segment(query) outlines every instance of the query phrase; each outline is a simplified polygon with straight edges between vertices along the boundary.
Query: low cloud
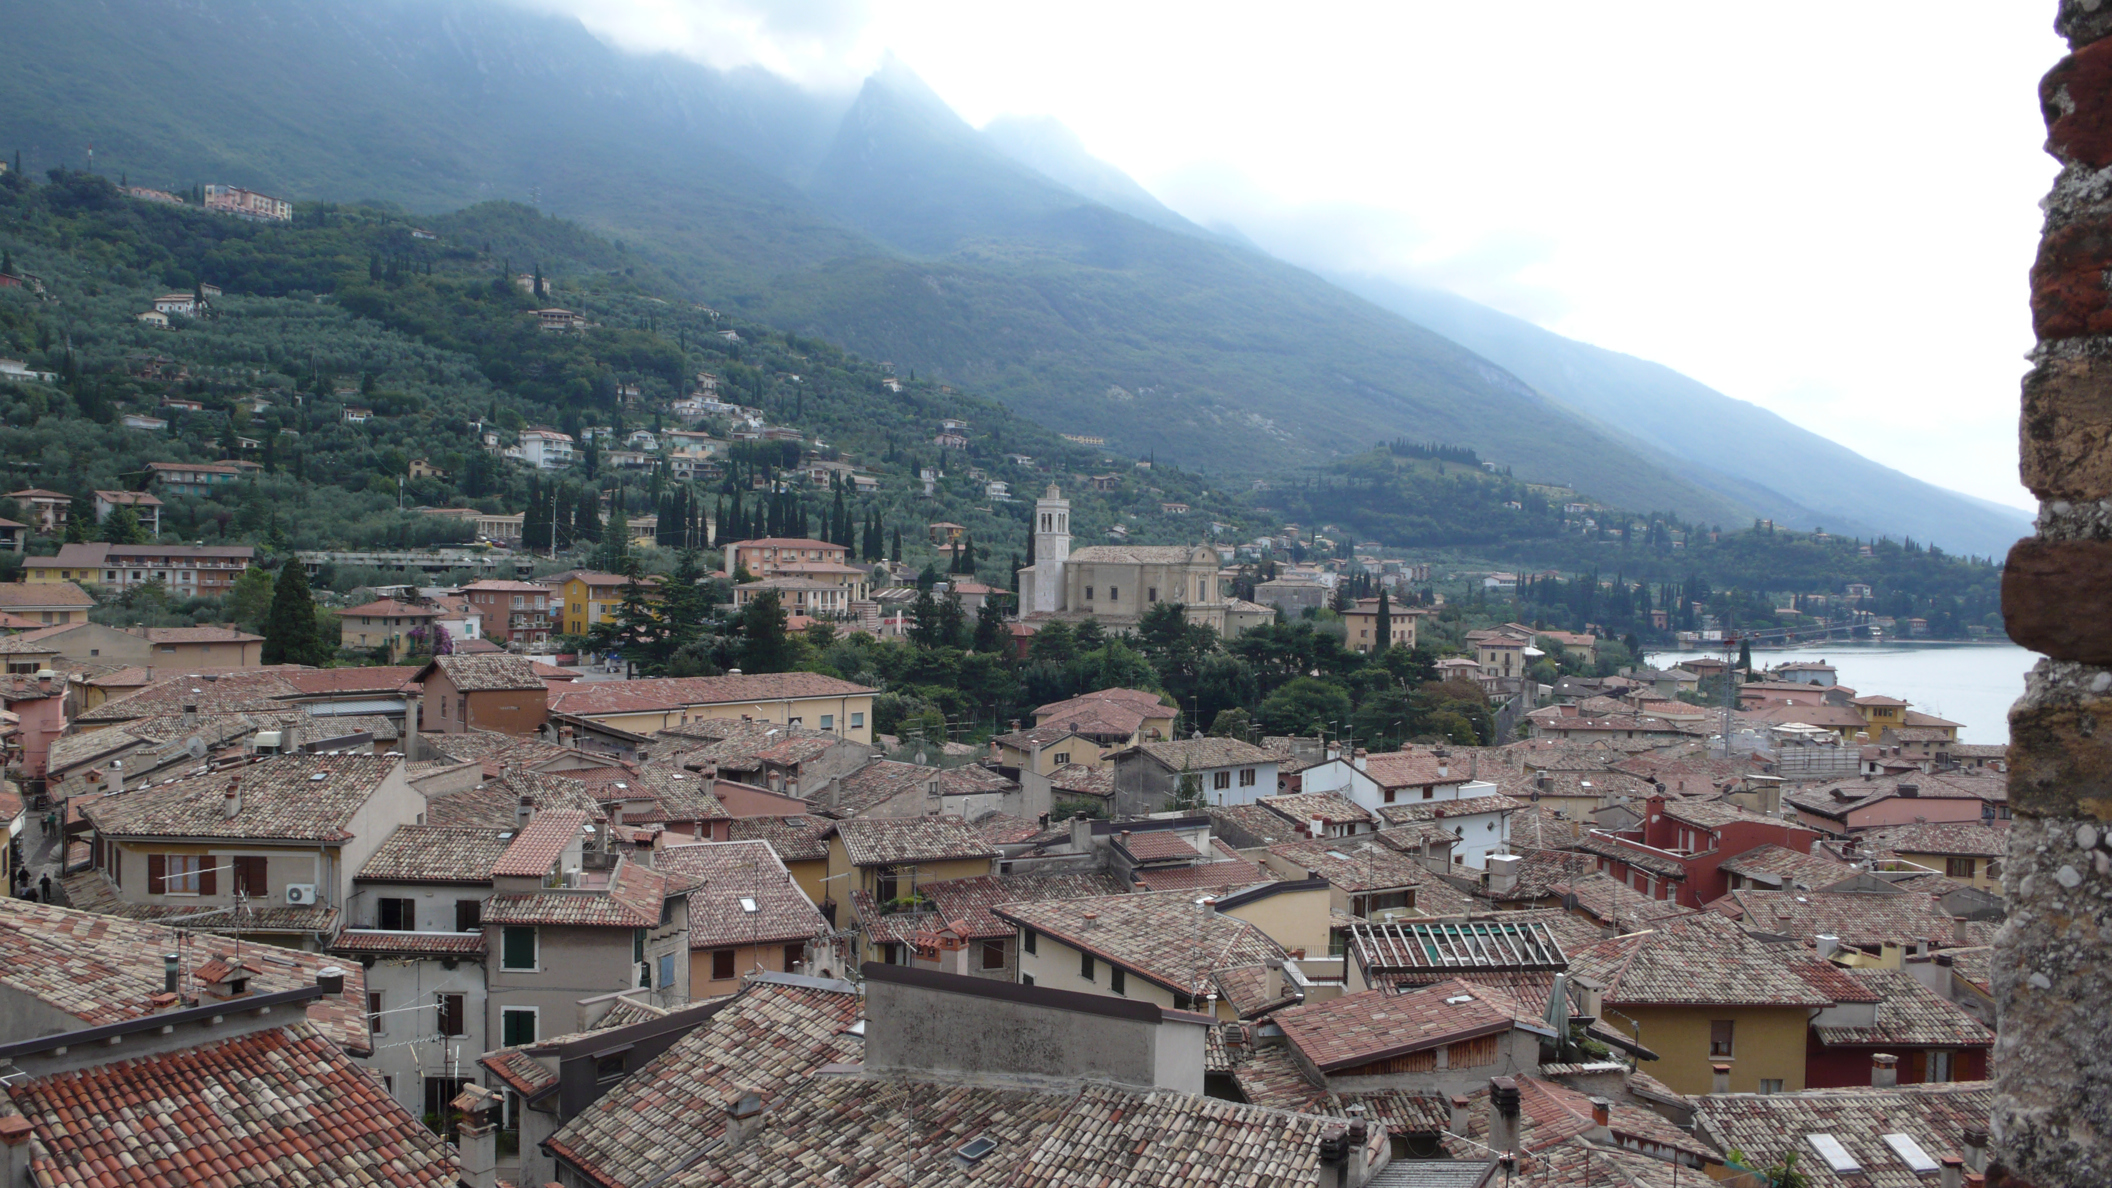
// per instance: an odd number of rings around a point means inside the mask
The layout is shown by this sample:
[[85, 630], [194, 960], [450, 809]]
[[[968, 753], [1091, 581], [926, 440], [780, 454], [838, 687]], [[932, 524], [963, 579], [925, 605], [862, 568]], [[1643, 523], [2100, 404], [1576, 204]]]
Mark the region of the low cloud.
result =
[[810, 87], [832, 90], [853, 86], [877, 66], [883, 50], [874, 42], [875, 0], [621, 0], [510, 0], [522, 7], [573, 16], [599, 37], [628, 51], [673, 53], [725, 69], [754, 65]]

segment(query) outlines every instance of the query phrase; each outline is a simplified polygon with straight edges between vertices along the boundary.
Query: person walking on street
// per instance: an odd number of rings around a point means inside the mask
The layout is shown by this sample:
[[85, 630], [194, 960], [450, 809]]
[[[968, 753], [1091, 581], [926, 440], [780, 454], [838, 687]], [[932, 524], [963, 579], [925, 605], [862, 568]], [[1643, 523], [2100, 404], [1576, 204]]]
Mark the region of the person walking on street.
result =
[[51, 892], [52, 882], [51, 877], [47, 871], [39, 877], [39, 902], [51, 902]]

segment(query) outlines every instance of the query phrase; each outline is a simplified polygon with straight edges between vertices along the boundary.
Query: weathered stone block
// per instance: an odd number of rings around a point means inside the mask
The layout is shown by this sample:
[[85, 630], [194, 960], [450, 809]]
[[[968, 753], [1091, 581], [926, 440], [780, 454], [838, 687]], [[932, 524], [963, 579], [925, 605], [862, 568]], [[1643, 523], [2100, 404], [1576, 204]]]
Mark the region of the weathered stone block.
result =
[[2023, 381], [2022, 415], [2020, 422], [2020, 472], [2023, 483], [2043, 500], [2094, 501], [2112, 496], [2112, 360], [2083, 356], [2043, 360]]
[[2008, 796], [2012, 811], [2021, 816], [2090, 816], [2112, 821], [2112, 673], [2088, 665], [2042, 660], [2027, 677], [2026, 692], [2010, 709]]
[[2043, 117], [2048, 127], [2047, 151], [2066, 163], [2076, 161], [2097, 169], [2112, 163], [2112, 41], [2100, 41], [2074, 52], [2053, 67], [2040, 81], [2040, 99]]
[[2005, 566], [2002, 583], [2003, 612], [2008, 633], [2015, 642], [2053, 658], [2096, 665], [2112, 665], [2112, 541], [2092, 540], [2051, 541], [2036, 537], [2019, 541], [2012, 549]]
[[2108, 269], [2112, 269], [2112, 224], [2086, 217], [2046, 231], [2030, 274], [2033, 327], [2042, 342], [2112, 333], [2112, 291], [2108, 291], [2106, 280]]
[[2080, 48], [2112, 34], [2112, 0], [2060, 0], [2055, 26], [2057, 32], [2068, 41], [2071, 48]]

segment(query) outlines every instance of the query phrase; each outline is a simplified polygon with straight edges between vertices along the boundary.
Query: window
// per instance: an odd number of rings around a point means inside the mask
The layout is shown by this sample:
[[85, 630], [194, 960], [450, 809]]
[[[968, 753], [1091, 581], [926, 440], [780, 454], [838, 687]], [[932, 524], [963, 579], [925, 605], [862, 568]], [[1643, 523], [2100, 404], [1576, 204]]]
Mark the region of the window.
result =
[[535, 1042], [537, 1031], [537, 1013], [535, 1008], [503, 1008], [501, 1014], [502, 1032], [501, 1047], [517, 1047]]
[[1422, 800], [1428, 800], [1433, 799], [1434, 795], [1434, 786], [1425, 786], [1422, 790]]
[[803, 718], [800, 716], [790, 716], [787, 720], [787, 724], [792, 727], [799, 727], [803, 725]]
[[1976, 859], [1969, 857], [1950, 857], [1946, 859], [1946, 875], [1951, 878], [1969, 880], [1975, 877]]
[[370, 990], [367, 994], [367, 1019], [370, 1035], [384, 1035], [383, 1006], [383, 993]]
[[416, 900], [407, 898], [378, 898], [377, 903], [377, 929], [394, 931], [416, 931], [415, 914]]
[[444, 993], [439, 996], [439, 1033], [445, 1036], [461, 1036], [466, 1034], [465, 1021], [465, 995], [457, 993]]
[[625, 1053], [618, 1053], [598, 1058], [595, 1064], [596, 1081], [605, 1081], [619, 1079], [625, 1074]]
[[819, 716], [819, 729], [826, 731], [834, 729], [834, 715], [824, 714]]
[[1119, 592], [1118, 587], [1112, 586], [1108, 586], [1108, 597], [1110, 601], [1115, 601], [1119, 600]]
[[1020, 976], [1020, 984], [1026, 986], [1031, 986], [1035, 985], [1035, 978], [1030, 974], [1022, 973]]
[[1111, 992], [1116, 995], [1125, 995], [1126, 983], [1126, 972], [1121, 966], [1110, 966], [1109, 985]]
[[982, 970], [1002, 970], [1006, 964], [1005, 948], [1002, 940], [987, 940], [982, 944], [981, 965]]
[[1784, 1081], [1780, 1079], [1774, 1079], [1762, 1078], [1759, 1083], [1759, 1093], [1764, 1094], [1778, 1094], [1784, 1091]]
[[880, 945], [881, 960], [883, 964], [892, 965], [903, 964], [900, 960], [900, 951], [902, 946], [898, 943], [888, 942]]
[[1734, 1020], [1713, 1020], [1711, 1024], [1710, 1049], [1709, 1053], [1711, 1057], [1732, 1057], [1734, 1053]]
[[864, 727], [864, 712], [854, 712], [850, 714], [850, 727], [854, 729]]
[[1385, 788], [1383, 797], [1384, 802], [1389, 804], [1395, 803], [1396, 799], [1397, 790], [1393, 788]]
[[736, 975], [736, 952], [733, 948], [716, 949], [711, 952], [712, 967], [711, 980], [720, 981], [733, 979]]
[[675, 955], [671, 953], [659, 955], [659, 984], [664, 989], [672, 988], [675, 981]]
[[1092, 982], [1095, 978], [1095, 959], [1091, 953], [1081, 953], [1080, 970], [1080, 978]]
[[1213, 790], [1224, 790], [1231, 788], [1231, 771], [1222, 770], [1212, 773], [1212, 784]]
[[1953, 1052], [1941, 1050], [1932, 1050], [1927, 1053], [1927, 1074], [1924, 1079], [1928, 1082], [1948, 1082], [1953, 1080]]
[[1060, 766], [1067, 766], [1070, 762], [1071, 757], [1069, 752], [1063, 752], [1061, 753], [1055, 753], [1052, 758], [1055, 765]]
[[894, 866], [881, 866], [876, 868], [875, 883], [875, 899], [883, 905], [897, 898], [899, 887], [899, 874]]
[[1148, 587], [1147, 594], [1147, 602], [1155, 604], [1158, 600], [1158, 591], [1156, 587]]
[[194, 895], [211, 892], [211, 879], [201, 872], [203, 864], [199, 855], [170, 855], [150, 854], [148, 858], [149, 872], [149, 893], [154, 894], [179, 894]]
[[1087, 601], [1092, 601], [1094, 598], [1094, 587], [1089, 585], [1084, 588], [1084, 596]]
[[505, 970], [533, 971], [538, 968], [537, 933], [535, 928], [530, 926], [507, 926], [502, 931], [502, 953], [501, 968]]
[[1023, 953], [1031, 955], [1037, 954], [1037, 934], [1032, 928], [1026, 928], [1021, 931], [1021, 946]]
[[481, 927], [481, 901], [471, 899], [455, 901], [455, 931], [460, 932], [478, 931]]
[[798, 966], [804, 955], [804, 944], [797, 943], [784, 946], [782, 972], [789, 973], [798, 973]]
[[1240, 770], [1238, 783], [1242, 787], [1252, 787], [1257, 783], [1256, 768], [1245, 768]]
[[642, 928], [634, 929], [634, 943], [633, 962], [642, 962], [645, 958], [645, 944], [648, 932]]

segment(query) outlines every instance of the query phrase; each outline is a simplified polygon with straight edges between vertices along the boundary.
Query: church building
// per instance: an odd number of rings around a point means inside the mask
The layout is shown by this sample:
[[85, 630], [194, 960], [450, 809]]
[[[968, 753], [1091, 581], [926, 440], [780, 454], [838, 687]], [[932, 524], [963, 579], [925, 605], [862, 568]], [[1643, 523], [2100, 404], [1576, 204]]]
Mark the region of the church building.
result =
[[1219, 589], [1220, 554], [1210, 546], [1091, 546], [1072, 551], [1069, 523], [1070, 505], [1053, 483], [1035, 506], [1035, 564], [1019, 570], [1021, 617], [1039, 617], [1070, 621], [1092, 619], [1117, 632], [1134, 627], [1153, 603], [1167, 602], [1183, 604], [1187, 619], [1224, 632], [1227, 601]]

